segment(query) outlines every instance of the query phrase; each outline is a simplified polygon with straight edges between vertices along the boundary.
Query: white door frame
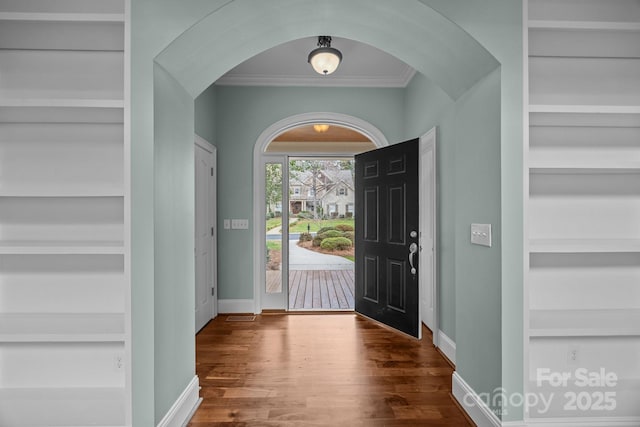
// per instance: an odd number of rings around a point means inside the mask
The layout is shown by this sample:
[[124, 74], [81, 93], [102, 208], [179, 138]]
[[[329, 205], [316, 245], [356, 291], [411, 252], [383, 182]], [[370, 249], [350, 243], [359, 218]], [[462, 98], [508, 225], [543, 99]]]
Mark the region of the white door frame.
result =
[[[211, 319], [215, 318], [218, 313], [217, 259], [217, 168], [217, 148], [198, 135], [196, 133], [194, 137], [195, 143], [194, 150], [196, 146], [210, 153], [213, 172], [209, 177], [210, 181], [209, 192], [209, 208], [210, 212], [209, 219], [209, 224], [212, 230], [210, 242], [210, 262], [211, 267], [210, 272], [211, 276], [212, 298], [212, 302]], [[194, 210], [196, 216], [198, 212]]]
[[436, 141], [437, 135], [435, 127], [420, 137], [419, 149], [420, 153], [419, 173], [420, 191], [419, 199], [420, 213], [419, 227], [420, 233], [419, 280], [420, 286], [419, 292], [420, 304], [420, 320], [433, 331], [433, 344], [438, 347], [439, 328], [438, 315], [437, 255], [437, 222]]
[[[281, 133], [299, 126], [317, 123], [333, 124], [349, 128], [361, 133], [368, 137], [377, 147], [390, 145], [382, 132], [371, 124], [359, 118], [339, 113], [321, 112], [312, 112], [292, 116], [279, 121], [268, 127], [258, 138], [254, 147], [254, 190], [253, 204], [254, 208], [253, 217], [254, 230], [253, 237], [253, 249], [254, 313], [259, 314], [262, 310], [262, 290], [265, 280], [265, 263], [266, 259], [263, 228], [265, 188], [263, 169], [265, 160], [269, 158], [274, 159], [279, 156], [269, 156], [265, 151], [270, 142]], [[285, 156], [307, 157], [332, 155], [330, 153], [297, 153], [291, 152]], [[344, 156], [348, 153], [335, 153], [334, 156]], [[283, 214], [283, 220], [289, 217]], [[282, 303], [286, 304], [284, 298]], [[286, 305], [281, 308], [286, 309]]]

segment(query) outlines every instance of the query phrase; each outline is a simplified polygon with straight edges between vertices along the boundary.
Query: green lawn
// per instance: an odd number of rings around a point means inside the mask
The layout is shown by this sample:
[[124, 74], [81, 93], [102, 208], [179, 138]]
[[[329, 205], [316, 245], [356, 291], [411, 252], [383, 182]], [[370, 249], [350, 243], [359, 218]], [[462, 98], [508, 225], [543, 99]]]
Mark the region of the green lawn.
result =
[[274, 228], [282, 225], [282, 217], [274, 217], [276, 218], [271, 218], [266, 220], [266, 231], [268, 231]]
[[342, 219], [318, 220], [308, 219], [300, 219], [294, 223], [290, 225], [290, 232], [295, 233], [300, 232], [304, 232], [308, 231], [307, 227], [309, 224], [311, 232], [317, 232], [320, 228], [325, 227], [335, 226], [339, 224], [346, 224], [354, 226], [354, 218], [344, 218]]
[[271, 250], [281, 250], [281, 241], [279, 240], [267, 240], [266, 244], [268, 249]]

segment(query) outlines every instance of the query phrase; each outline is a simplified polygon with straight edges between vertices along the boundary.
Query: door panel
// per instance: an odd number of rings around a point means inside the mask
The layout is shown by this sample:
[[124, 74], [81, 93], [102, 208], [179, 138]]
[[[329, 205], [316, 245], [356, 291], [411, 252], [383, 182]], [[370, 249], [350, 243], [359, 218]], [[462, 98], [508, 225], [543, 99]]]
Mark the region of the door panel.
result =
[[418, 177], [419, 143], [417, 139], [365, 153], [356, 156], [356, 263], [355, 267], [356, 283], [356, 311], [415, 337], [420, 336], [419, 315], [417, 253], [412, 257], [413, 267], [410, 263], [410, 245], [418, 241], [419, 206]]
[[215, 203], [215, 158], [212, 152], [206, 150], [196, 144], [195, 149], [195, 286], [195, 330], [198, 331], [216, 315], [215, 279], [214, 275], [215, 269], [214, 261], [215, 239], [214, 233]]

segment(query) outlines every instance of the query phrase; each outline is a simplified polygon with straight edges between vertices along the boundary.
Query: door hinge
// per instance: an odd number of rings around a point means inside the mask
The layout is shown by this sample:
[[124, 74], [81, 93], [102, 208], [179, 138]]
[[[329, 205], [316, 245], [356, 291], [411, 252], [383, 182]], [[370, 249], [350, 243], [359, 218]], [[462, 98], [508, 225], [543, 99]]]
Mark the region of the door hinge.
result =
[[211, 235], [213, 238], [214, 234], [214, 227], [211, 227]]
[[214, 176], [214, 169], [212, 166], [211, 171], [211, 176]]
[[215, 296], [215, 289], [213, 286], [211, 289], [211, 295], [214, 296]]

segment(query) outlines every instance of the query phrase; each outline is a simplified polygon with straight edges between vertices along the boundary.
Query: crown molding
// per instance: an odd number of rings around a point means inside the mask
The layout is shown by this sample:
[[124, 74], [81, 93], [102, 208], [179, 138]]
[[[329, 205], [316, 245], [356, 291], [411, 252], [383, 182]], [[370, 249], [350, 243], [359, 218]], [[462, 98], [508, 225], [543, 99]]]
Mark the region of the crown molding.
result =
[[321, 87], [366, 87], [389, 88], [405, 88], [417, 72], [407, 64], [400, 75], [394, 76], [383, 76], [379, 77], [367, 76], [337, 76], [333, 75], [328, 77], [319, 76], [297, 75], [282, 75], [238, 74], [228, 73], [217, 80], [215, 84], [219, 86], [269, 86], [280, 87], [293, 86], [300, 87], [304, 86]]

